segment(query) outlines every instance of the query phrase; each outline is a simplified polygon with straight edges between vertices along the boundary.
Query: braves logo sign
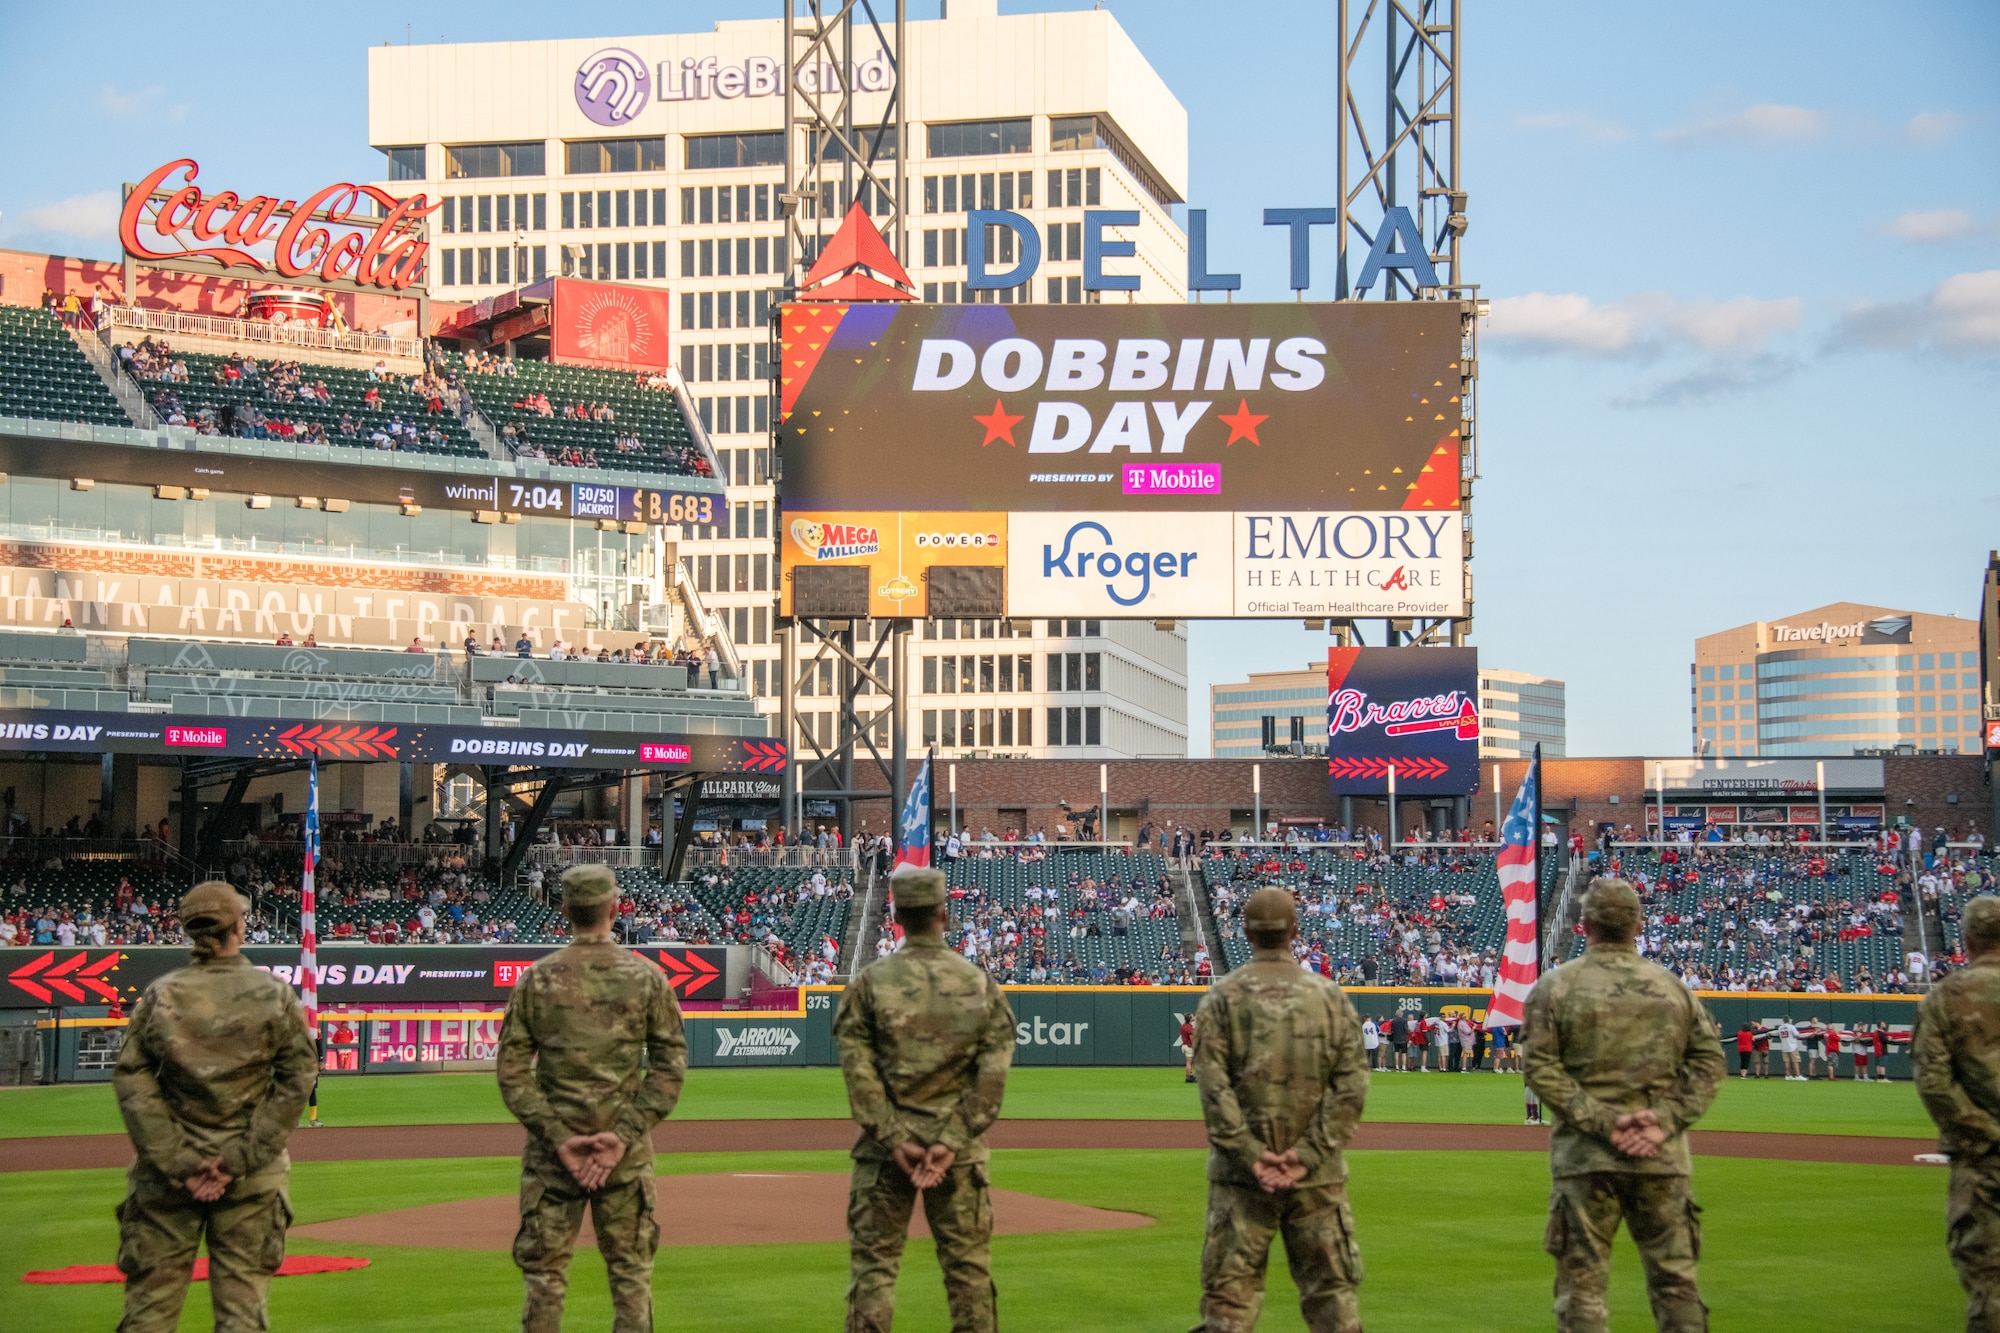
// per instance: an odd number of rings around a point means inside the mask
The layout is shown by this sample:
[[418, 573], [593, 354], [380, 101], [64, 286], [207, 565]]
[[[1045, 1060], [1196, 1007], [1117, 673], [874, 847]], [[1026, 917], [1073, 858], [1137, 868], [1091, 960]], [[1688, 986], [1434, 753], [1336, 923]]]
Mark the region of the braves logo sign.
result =
[[[301, 201], [256, 195], [246, 198], [227, 190], [207, 195], [193, 182], [200, 168], [193, 159], [176, 159], [155, 169], [128, 195], [118, 223], [122, 249], [138, 260], [155, 262], [206, 259], [226, 269], [244, 267], [292, 279], [313, 274], [322, 280], [401, 292], [421, 277], [429, 245], [418, 235], [417, 224], [439, 208], [421, 193], [401, 200], [373, 186], [336, 182]], [[377, 206], [377, 217], [356, 218], [365, 199]], [[151, 249], [151, 236], [169, 242], [169, 248]]]

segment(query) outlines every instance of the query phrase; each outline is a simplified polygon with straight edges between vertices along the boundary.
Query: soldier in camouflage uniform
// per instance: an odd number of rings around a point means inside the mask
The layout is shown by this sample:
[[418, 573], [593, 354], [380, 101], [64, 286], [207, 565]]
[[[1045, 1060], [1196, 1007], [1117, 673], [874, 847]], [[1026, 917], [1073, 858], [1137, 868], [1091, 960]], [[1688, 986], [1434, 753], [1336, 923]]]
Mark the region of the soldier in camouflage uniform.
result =
[[659, 969], [612, 941], [610, 931], [619, 893], [612, 871], [595, 865], [571, 867], [562, 877], [563, 908], [574, 932], [569, 946], [536, 962], [516, 983], [503, 1025], [497, 1060], [499, 1089], [510, 1112], [528, 1129], [520, 1186], [521, 1221], [512, 1254], [525, 1279], [523, 1330], [553, 1333], [560, 1329], [569, 1269], [586, 1204], [608, 1270], [617, 1333], [637, 1333], [653, 1329], [651, 1283], [659, 1232], [654, 1217], [652, 1129], [676, 1105], [685, 1077], [687, 1053], [681, 1015], [673, 990]]
[[1700, 1245], [1699, 1209], [1689, 1194], [1691, 1160], [1685, 1132], [1711, 1105], [1726, 1069], [1715, 1023], [1696, 997], [1670, 972], [1639, 957], [1634, 942], [1643, 915], [1637, 893], [1623, 880], [1597, 879], [1582, 899], [1587, 952], [1542, 977], [1527, 1000], [1523, 1044], [1525, 1081], [1555, 1119], [1550, 1151], [1554, 1186], [1544, 1247], [1556, 1260], [1555, 1311], [1559, 1333], [1600, 1333], [1608, 1326], [1606, 1295], [1612, 1242], [1622, 1216], [1641, 1254], [1656, 1326], [1665, 1333], [1696, 1333], [1709, 1327], [1695, 1278]]
[[1201, 1333], [1250, 1333], [1262, 1308], [1268, 1255], [1274, 1235], [1282, 1232], [1291, 1273], [1299, 1290], [1302, 1316], [1312, 1333], [1360, 1333], [1356, 1288], [1364, 1274], [1345, 1191], [1344, 1148], [1361, 1118], [1369, 1082], [1360, 1018], [1341, 988], [1298, 965], [1290, 947], [1297, 934], [1296, 910], [1289, 890], [1265, 887], [1250, 895], [1243, 908], [1244, 930], [1254, 949], [1250, 961], [1218, 982], [1198, 1006], [1193, 1063], [1210, 1143], [1208, 1211], [1202, 1265]]
[[954, 1333], [992, 1333], [996, 1328], [996, 1292], [990, 1276], [991, 1209], [985, 1132], [999, 1114], [1015, 1040], [1014, 1017], [995, 980], [945, 946], [947, 899], [943, 872], [905, 865], [890, 877], [897, 921], [906, 932], [900, 949], [865, 968], [847, 988], [833, 1024], [852, 1110], [861, 1132], [855, 1147], [848, 1220], [851, 1242], [851, 1270], [846, 1327], [849, 1333], [888, 1333], [893, 1321], [895, 1285], [916, 1196], [920, 1189], [944, 1278]]
[[247, 905], [226, 882], [211, 881], [195, 886], [182, 901], [179, 912], [192, 946], [193, 964], [153, 981], [134, 1011], [113, 1077], [114, 1090], [136, 1153], [126, 1199], [116, 1208], [121, 1230], [117, 1264], [127, 1278], [122, 1333], [176, 1329], [198, 1246], [206, 1238], [210, 1260], [211, 1297], [217, 1329], [264, 1329], [269, 1280], [283, 1259], [289, 1220], [287, 1141], [316, 1078], [316, 1051], [299, 1003], [288, 985], [251, 965], [240, 953]]
[[1941, 1148], [1951, 1159], [1947, 1214], [1949, 1252], [1968, 1297], [1966, 1326], [1970, 1333], [2000, 1333], [2000, 898], [1979, 895], [1969, 903], [1962, 914], [1962, 933], [1972, 961], [1931, 988], [1920, 1005], [1913, 1047], [1915, 1082], [1926, 1107], [1939, 1128]]

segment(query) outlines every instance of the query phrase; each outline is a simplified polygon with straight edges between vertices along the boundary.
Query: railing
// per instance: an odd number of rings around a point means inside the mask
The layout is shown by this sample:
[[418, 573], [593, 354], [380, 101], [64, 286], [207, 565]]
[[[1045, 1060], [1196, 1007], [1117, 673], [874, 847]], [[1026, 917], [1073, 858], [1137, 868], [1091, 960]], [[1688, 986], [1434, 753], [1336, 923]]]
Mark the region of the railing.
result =
[[802, 846], [756, 848], [697, 843], [689, 848], [683, 863], [686, 867], [705, 866], [740, 868], [810, 868], [854, 870], [857, 866], [857, 852], [852, 846], [826, 850]]
[[642, 846], [538, 843], [528, 847], [525, 858], [528, 864], [545, 867], [593, 864], [617, 868], [639, 868], [658, 864], [661, 856], [660, 848]]
[[781, 987], [789, 987], [798, 985], [797, 974], [787, 965], [781, 961], [762, 944], [751, 947], [751, 959], [753, 966], [775, 985]]
[[117, 306], [110, 309], [98, 329], [107, 342], [112, 340], [112, 330], [118, 327], [247, 342], [282, 347], [341, 352], [422, 361], [422, 340], [351, 330], [331, 330], [303, 324], [244, 320], [172, 310]]

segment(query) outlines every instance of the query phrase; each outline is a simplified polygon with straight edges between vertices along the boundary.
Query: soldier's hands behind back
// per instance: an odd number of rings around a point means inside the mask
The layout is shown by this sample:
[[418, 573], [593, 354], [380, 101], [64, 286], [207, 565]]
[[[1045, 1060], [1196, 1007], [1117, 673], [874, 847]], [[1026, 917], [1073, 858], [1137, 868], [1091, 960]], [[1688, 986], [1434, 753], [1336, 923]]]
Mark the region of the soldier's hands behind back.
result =
[[892, 1151], [892, 1156], [897, 1166], [920, 1188], [924, 1187], [918, 1181], [919, 1173], [923, 1170], [926, 1159], [926, 1149], [913, 1141], [897, 1144]]
[[221, 1168], [221, 1159], [217, 1157], [204, 1162], [199, 1172], [185, 1180], [184, 1186], [196, 1200], [204, 1203], [217, 1201], [226, 1191], [233, 1178]]
[[602, 1186], [611, 1169], [596, 1156], [598, 1135], [573, 1135], [556, 1146], [558, 1158], [585, 1192], [593, 1192]]
[[1267, 1193], [1277, 1193], [1290, 1189], [1305, 1177], [1305, 1169], [1293, 1151], [1289, 1150], [1282, 1155], [1266, 1149], [1252, 1170], [1260, 1187]]
[[919, 1169], [912, 1173], [912, 1182], [920, 1189], [928, 1189], [940, 1184], [955, 1160], [955, 1151], [942, 1144], [934, 1144], [929, 1148]]
[[1614, 1129], [1611, 1140], [1614, 1148], [1623, 1155], [1642, 1159], [1656, 1157], [1668, 1134], [1659, 1124], [1657, 1114], [1648, 1109], [1620, 1116]]

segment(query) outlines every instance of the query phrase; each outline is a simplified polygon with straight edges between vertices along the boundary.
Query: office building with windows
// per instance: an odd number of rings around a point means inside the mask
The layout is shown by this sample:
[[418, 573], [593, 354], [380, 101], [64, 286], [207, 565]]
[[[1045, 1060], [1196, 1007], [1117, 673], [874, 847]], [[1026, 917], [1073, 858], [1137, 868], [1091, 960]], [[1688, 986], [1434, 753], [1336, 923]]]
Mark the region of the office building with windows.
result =
[[1482, 759], [1531, 758], [1538, 743], [1545, 759], [1566, 756], [1566, 684], [1561, 680], [1513, 671], [1482, 667], [1480, 674], [1480, 755]]
[[1690, 674], [1690, 722], [1693, 753], [1714, 757], [1836, 755], [1889, 751], [1977, 753], [1980, 715], [1979, 633], [1976, 620], [1839, 602], [1773, 622], [1757, 622], [1696, 639]]
[[[752, 690], [775, 711], [780, 655], [774, 632], [778, 571], [768, 319], [788, 270], [836, 229], [852, 201], [834, 190], [797, 202], [808, 239], [804, 255], [790, 254], [783, 199], [785, 36], [777, 19], [717, 22], [711, 31], [539, 42], [386, 46], [369, 49], [369, 140], [383, 155], [385, 189], [439, 200], [426, 293], [433, 303], [476, 303], [552, 275], [663, 287], [672, 293], [674, 362], [722, 464], [728, 499], [722, 524], [684, 531], [678, 553], [744, 659]], [[1104, 235], [1136, 243], [1135, 255], [1103, 260], [1105, 273], [1138, 278], [1138, 289], [1108, 299], [1179, 303], [1185, 299], [1186, 238], [1173, 212], [1187, 186], [1187, 113], [1108, 11], [999, 15], [994, 0], [951, 0], [944, 18], [906, 23], [907, 217], [901, 252], [920, 299], [933, 303], [1077, 303], [1099, 297], [1082, 289], [1085, 210], [1126, 210], [1140, 219]], [[941, 748], [1041, 755], [1185, 754], [1185, 632], [1131, 622], [972, 621], [978, 652], [948, 651], [944, 625], [925, 626], [912, 650], [911, 680], [934, 658], [940, 688], [911, 702], [910, 737], [919, 746], [931, 713]], [[1033, 276], [1002, 291], [967, 287], [967, 210], [1009, 209], [1032, 222], [1042, 251]], [[879, 124], [888, 77], [873, 36], [856, 24], [857, 126]], [[1021, 261], [1012, 229], [989, 229], [987, 269], [1006, 273]], [[1013, 632], [1014, 702], [1002, 706], [1001, 625]], [[944, 697], [944, 661], [960, 684], [994, 696], [974, 706]], [[859, 202], [879, 219], [888, 202], [864, 193]], [[893, 141], [873, 145], [882, 157], [903, 152]]]
[[1210, 756], [1216, 758], [1260, 758], [1267, 753], [1267, 744], [1282, 746], [1299, 743], [1306, 754], [1324, 755], [1328, 736], [1328, 671], [1325, 663], [1308, 663], [1303, 670], [1250, 673], [1243, 682], [1213, 684], [1210, 688]]

